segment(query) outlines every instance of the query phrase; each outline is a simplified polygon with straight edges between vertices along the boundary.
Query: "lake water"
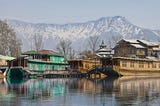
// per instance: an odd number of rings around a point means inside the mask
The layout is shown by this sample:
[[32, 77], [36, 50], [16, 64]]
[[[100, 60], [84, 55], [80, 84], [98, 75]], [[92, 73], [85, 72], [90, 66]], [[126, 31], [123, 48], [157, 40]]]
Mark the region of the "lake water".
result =
[[99, 80], [85, 79], [78, 79], [74, 78], [70, 79], [19, 79], [1, 79], [0, 82], [0, 106], [129, 106], [127, 105], [134, 106], [160, 106], [160, 77], [153, 77], [155, 78], [147, 77], [122, 77], [120, 78], [107, 78]]

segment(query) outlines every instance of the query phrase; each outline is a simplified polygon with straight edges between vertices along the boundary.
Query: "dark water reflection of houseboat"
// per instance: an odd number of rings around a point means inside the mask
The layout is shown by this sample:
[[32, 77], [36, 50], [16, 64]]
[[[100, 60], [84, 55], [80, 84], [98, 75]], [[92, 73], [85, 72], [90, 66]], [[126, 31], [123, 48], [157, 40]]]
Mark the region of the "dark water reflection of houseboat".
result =
[[25, 105], [35, 106], [39, 105], [41, 106], [50, 105], [54, 105], [58, 106], [62, 105], [64, 106], [68, 105], [73, 106], [104, 106], [127, 105], [140, 105], [144, 106], [149, 105], [159, 106], [160, 102], [160, 77], [122, 77], [120, 78], [107, 78], [99, 80], [83, 79], [33, 79], [25, 80], [14, 83], [15, 79], [4, 80], [0, 80], [0, 101], [2, 105], [7, 106], [13, 105], [20, 106], [27, 106]]

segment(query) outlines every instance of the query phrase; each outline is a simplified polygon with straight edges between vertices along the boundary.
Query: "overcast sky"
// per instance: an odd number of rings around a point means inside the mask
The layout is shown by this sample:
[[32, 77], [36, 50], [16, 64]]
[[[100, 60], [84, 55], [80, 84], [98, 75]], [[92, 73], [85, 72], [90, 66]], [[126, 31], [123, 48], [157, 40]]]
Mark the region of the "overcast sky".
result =
[[121, 16], [125, 17], [132, 23], [138, 26], [145, 28], [156, 29], [160, 29], [160, 0], [0, 0], [0, 18], [15, 19], [16, 19], [29, 22], [38, 23], [53, 23], [62, 24], [66, 23], [83, 22], [94, 20], [98, 19], [102, 17], [115, 16]]

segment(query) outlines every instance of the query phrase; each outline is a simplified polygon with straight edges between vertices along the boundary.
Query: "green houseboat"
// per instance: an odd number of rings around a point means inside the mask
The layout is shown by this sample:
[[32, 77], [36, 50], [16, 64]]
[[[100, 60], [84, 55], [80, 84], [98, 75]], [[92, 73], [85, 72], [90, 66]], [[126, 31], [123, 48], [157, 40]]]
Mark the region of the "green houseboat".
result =
[[14, 72], [16, 76], [16, 73], [19, 71], [14, 71], [14, 68], [16, 70], [20, 68], [23, 70], [21, 70], [23, 75], [26, 73], [32, 75], [41, 75], [39, 76], [46, 74], [55, 74], [66, 73], [68, 68], [69, 68], [69, 65], [65, 56], [59, 54], [50, 50], [41, 50], [37, 52], [35, 51], [28, 51], [23, 53], [22, 56], [12, 61], [11, 60], [10, 66], [10, 70], [13, 70], [13, 71], [8, 72], [10, 73]]

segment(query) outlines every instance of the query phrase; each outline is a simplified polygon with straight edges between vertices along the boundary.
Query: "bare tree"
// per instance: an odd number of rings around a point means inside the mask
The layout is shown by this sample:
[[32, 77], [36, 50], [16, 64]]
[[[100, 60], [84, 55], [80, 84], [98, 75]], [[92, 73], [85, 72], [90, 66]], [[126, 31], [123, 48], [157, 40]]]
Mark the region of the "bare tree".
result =
[[[43, 47], [43, 36], [39, 34], [36, 33], [33, 37], [34, 44], [33, 42], [35, 50], [38, 51], [42, 49]], [[31, 44], [31, 46], [32, 46], [32, 45]]]
[[75, 51], [74, 48], [73, 50], [71, 46], [69, 49], [69, 57], [67, 58], [72, 59], [76, 58], [75, 57]]
[[96, 50], [97, 49], [98, 49], [100, 41], [99, 36], [93, 36], [89, 37], [88, 43], [90, 48], [92, 52], [92, 54], [95, 54]]
[[81, 56], [78, 58], [85, 59], [92, 59], [94, 57], [93, 53], [89, 50], [85, 50], [79, 54]]
[[17, 39], [18, 40], [12, 40], [12, 42], [9, 47], [10, 47], [11, 54], [9, 55], [13, 56], [16, 56], [17, 57], [21, 55], [21, 46], [19, 45], [23, 45], [22, 44], [21, 40]]
[[61, 39], [59, 43], [57, 45], [57, 49], [59, 52], [60, 53], [64, 55], [68, 58], [69, 58], [69, 52], [71, 54], [72, 49], [71, 46], [72, 42], [70, 40], [66, 39], [67, 40]]
[[13, 29], [11, 29], [7, 23], [8, 22], [2, 21], [0, 19], [0, 54], [4, 55], [15, 56], [19, 56], [21, 53], [21, 46], [22, 44], [20, 39], [17, 39], [16, 34]]
[[121, 41], [122, 37], [120, 36], [113, 36], [115, 35], [111, 36], [108, 40], [107, 38], [107, 44], [109, 48], [113, 48], [120, 39]]

